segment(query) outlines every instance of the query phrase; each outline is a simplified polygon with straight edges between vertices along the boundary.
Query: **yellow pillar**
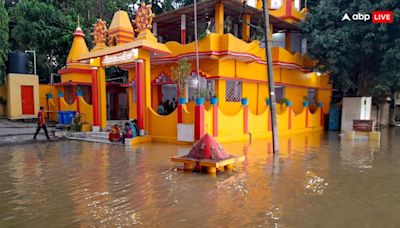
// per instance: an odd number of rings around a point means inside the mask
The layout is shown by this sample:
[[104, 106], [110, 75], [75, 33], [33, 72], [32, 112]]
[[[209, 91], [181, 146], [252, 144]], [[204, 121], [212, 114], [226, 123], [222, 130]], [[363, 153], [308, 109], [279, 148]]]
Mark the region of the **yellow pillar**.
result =
[[138, 57], [139, 59], [143, 59], [144, 63], [144, 69], [143, 67], [144, 73], [143, 71], [144, 77], [144, 87], [145, 85], [144, 91], [145, 95], [144, 106], [145, 110], [144, 111], [144, 126], [145, 134], [149, 134], [150, 125], [149, 120], [149, 110], [151, 107], [151, 70], [150, 59], [150, 55], [149, 51], [143, 49], [139, 49], [139, 53]]
[[98, 82], [98, 96], [99, 104], [99, 115], [100, 127], [102, 131], [106, 131], [107, 125], [107, 104], [106, 85], [106, 81], [105, 68], [103, 67], [99, 67], [97, 72]]
[[220, 104], [227, 99], [224, 97], [226, 96], [225, 92], [226, 88], [226, 81], [222, 79], [220, 79], [215, 81], [215, 94], [218, 98], [220, 102]]
[[224, 34], [224, 7], [223, 3], [217, 3], [215, 6], [215, 32], [218, 34]]
[[245, 13], [242, 17], [243, 21], [242, 26], [242, 39], [247, 42], [250, 40], [250, 25], [249, 27], [250, 21], [250, 15], [246, 14]]
[[133, 69], [129, 69], [128, 72], [128, 78], [129, 86], [127, 92], [128, 90], [128, 118], [131, 119], [135, 119], [136, 117], [136, 105], [134, 105], [133, 96], [133, 88], [132, 84], [135, 78], [134, 76], [135, 74], [135, 70]]
[[285, 46], [286, 50], [289, 50], [287, 51], [292, 52], [292, 47], [291, 36], [292, 38], [291, 33], [285, 33]]

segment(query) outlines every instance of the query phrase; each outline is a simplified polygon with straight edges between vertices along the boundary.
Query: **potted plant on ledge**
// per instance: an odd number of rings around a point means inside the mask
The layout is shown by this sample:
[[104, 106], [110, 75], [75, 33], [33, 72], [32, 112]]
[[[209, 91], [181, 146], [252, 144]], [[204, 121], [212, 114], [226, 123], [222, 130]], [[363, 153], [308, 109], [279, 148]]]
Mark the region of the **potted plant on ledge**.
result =
[[190, 76], [191, 70], [191, 65], [186, 59], [183, 59], [179, 60], [177, 68], [171, 67], [172, 77], [175, 82], [176, 82], [180, 97], [178, 99], [179, 104], [186, 104], [188, 99], [184, 97], [184, 92], [186, 84]]
[[204, 89], [199, 89], [195, 92], [196, 100], [196, 104], [199, 105], [203, 105], [204, 103], [204, 98], [206, 94], [206, 90]]
[[241, 103], [243, 106], [248, 105], [248, 98], [247, 97], [243, 97], [241, 100]]
[[303, 99], [303, 105], [304, 107], [308, 107], [309, 105], [309, 101], [308, 96], [304, 96]]

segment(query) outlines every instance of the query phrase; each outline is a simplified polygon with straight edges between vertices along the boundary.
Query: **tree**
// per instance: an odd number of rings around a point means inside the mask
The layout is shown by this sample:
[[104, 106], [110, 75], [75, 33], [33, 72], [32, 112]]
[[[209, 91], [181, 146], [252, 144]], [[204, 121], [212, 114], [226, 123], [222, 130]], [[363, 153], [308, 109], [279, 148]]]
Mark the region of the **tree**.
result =
[[[328, 0], [315, 1], [315, 7], [311, 8], [305, 20], [301, 25], [304, 34], [308, 41], [308, 46], [309, 56], [317, 60], [316, 70], [329, 74], [333, 87], [341, 91], [346, 95], [356, 95], [363, 96], [367, 95], [380, 96], [386, 96], [393, 93], [392, 89], [399, 89], [399, 85], [400, 59], [400, 28], [399, 11], [400, 9], [398, 1], [383, 1], [361, 0], [359, 1], [345, 0], [332, 1]], [[392, 24], [374, 24], [369, 21], [340, 21], [346, 12], [351, 16], [353, 13], [370, 13], [375, 10], [383, 10], [394, 11], [394, 20]]]
[[4, 73], [5, 61], [7, 60], [7, 56], [9, 51], [9, 30], [8, 26], [9, 20], [8, 14], [5, 7], [5, 3], [4, 0], [0, 0], [0, 84], [4, 84], [5, 71]]
[[76, 23], [71, 16], [65, 15], [58, 9], [52, 5], [41, 2], [37, 0], [33, 0], [31, 1], [21, 1], [14, 7], [10, 8], [10, 14], [15, 25], [11, 32], [13, 40], [13, 48], [17, 50], [35, 50], [37, 59], [37, 71], [41, 79], [48, 79], [49, 75], [56, 72], [65, 62], [69, 49], [72, 38], [72, 31], [74, 31]]

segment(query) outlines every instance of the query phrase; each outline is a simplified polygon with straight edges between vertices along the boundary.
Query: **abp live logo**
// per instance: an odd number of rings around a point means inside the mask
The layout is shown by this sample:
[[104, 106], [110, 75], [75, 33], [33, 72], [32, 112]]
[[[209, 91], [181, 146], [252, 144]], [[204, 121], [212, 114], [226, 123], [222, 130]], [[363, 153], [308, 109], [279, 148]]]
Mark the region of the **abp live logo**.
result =
[[354, 14], [350, 17], [347, 13], [343, 16], [342, 21], [365, 21], [363, 22], [369, 21], [372, 17], [372, 23], [393, 23], [393, 12], [389, 11], [373, 11], [372, 14], [373, 15], [361, 13]]
[[393, 12], [389, 11], [373, 11], [372, 14], [372, 23], [393, 23]]

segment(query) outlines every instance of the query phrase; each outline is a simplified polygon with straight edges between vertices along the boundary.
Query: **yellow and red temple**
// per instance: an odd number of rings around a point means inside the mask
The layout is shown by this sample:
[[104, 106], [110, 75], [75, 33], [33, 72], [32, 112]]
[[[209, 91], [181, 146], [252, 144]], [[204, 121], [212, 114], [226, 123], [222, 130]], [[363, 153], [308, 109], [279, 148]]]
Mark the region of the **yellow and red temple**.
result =
[[[205, 0], [197, 4], [199, 24], [206, 26], [205, 35], [198, 41], [199, 69], [199, 78], [196, 73], [194, 33], [192, 28], [193, 14], [193, 6], [185, 7], [153, 17], [150, 7], [143, 5], [137, 11], [134, 27], [127, 12], [123, 11], [116, 12], [109, 27], [100, 18], [95, 25], [93, 32], [95, 47], [89, 51], [81, 27], [76, 28], [66, 67], [59, 71], [61, 82], [50, 85], [40, 85], [40, 104], [50, 111], [79, 111], [82, 115], [86, 130], [106, 130], [109, 122], [113, 120], [137, 119], [140, 129], [154, 140], [159, 141], [175, 142], [181, 140], [180, 134], [193, 134], [195, 140], [208, 133], [221, 141], [229, 141], [247, 139], [250, 132], [254, 138], [270, 137], [271, 133], [267, 98], [266, 61], [263, 43], [257, 40], [259, 36], [256, 25], [262, 19], [261, 1], [257, 0], [249, 1], [245, 4], [237, 0]], [[270, 23], [274, 72], [277, 98], [282, 101], [278, 108], [278, 122], [280, 134], [290, 134], [322, 130], [324, 115], [329, 112], [331, 89], [327, 75], [320, 75], [309, 70], [315, 62], [306, 57], [306, 41], [301, 35], [298, 24], [304, 17], [306, 9], [301, 9], [300, 0], [271, 0], [270, 5]], [[178, 100], [176, 84], [171, 75], [171, 67], [175, 67], [180, 59], [187, 59], [192, 65], [192, 74], [186, 86], [184, 94], [188, 102], [179, 103], [174, 111], [166, 115], [160, 115], [156, 112], [159, 102], [167, 100]], [[126, 77], [116, 82], [105, 72], [108, 67], [117, 67], [126, 73]], [[207, 91], [204, 104], [194, 102], [195, 92], [199, 87]], [[219, 99], [217, 103], [211, 102], [211, 93]], [[57, 120], [56, 114], [51, 114], [50, 118]]]

